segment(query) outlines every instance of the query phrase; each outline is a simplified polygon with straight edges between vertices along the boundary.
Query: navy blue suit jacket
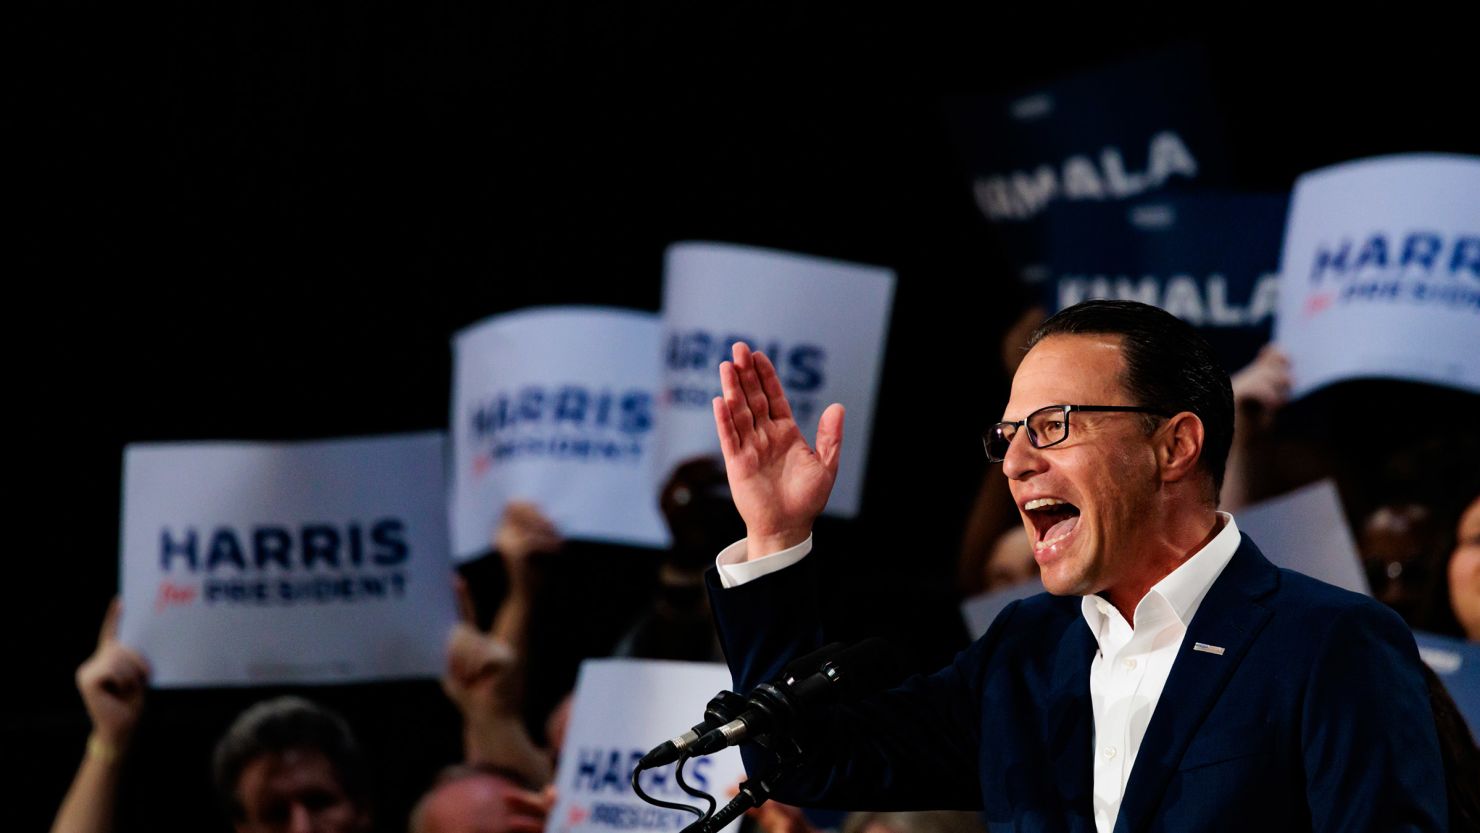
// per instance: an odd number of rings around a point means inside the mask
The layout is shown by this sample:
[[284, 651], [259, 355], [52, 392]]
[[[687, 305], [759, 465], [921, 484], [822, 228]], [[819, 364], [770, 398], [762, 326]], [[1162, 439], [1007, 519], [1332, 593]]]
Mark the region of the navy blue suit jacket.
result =
[[[1147, 729], [1123, 797], [1115, 831], [1444, 830], [1447, 810], [1444, 774], [1427, 690], [1410, 630], [1390, 609], [1364, 597], [1273, 566], [1246, 537], [1197, 610]], [[801, 737], [808, 764], [777, 787], [775, 798], [804, 806], [856, 809], [980, 809], [990, 830], [1094, 832], [1092, 808], [1093, 723], [1088, 674], [1098, 645], [1083, 618], [1080, 598], [1043, 595], [1009, 605], [980, 639], [938, 673], [911, 678], [895, 689], [818, 714]], [[788, 659], [825, 644], [816, 612], [820, 554], [814, 552], [801, 563], [731, 589], [721, 589], [713, 569], [708, 578], [721, 639], [739, 692], [778, 676]], [[1223, 655], [1192, 650], [1199, 642], [1224, 648]], [[746, 766], [761, 765], [751, 749]]]

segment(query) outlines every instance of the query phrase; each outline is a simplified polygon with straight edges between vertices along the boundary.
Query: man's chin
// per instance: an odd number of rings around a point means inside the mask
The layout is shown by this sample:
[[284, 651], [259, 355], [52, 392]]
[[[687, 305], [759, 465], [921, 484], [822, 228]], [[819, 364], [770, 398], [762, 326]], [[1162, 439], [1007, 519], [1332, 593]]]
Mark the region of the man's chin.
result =
[[1089, 583], [1086, 577], [1076, 572], [1063, 569], [1056, 569], [1066, 566], [1061, 563], [1057, 563], [1041, 570], [1040, 577], [1045, 590], [1055, 596], [1083, 596], [1091, 592]]

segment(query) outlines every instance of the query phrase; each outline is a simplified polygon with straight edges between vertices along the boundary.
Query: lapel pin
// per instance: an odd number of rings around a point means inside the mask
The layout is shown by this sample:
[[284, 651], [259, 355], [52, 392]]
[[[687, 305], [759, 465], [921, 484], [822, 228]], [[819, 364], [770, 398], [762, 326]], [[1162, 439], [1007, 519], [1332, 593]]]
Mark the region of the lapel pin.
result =
[[1201, 642], [1195, 642], [1192, 650], [1204, 652], [1220, 656], [1225, 653], [1225, 648]]

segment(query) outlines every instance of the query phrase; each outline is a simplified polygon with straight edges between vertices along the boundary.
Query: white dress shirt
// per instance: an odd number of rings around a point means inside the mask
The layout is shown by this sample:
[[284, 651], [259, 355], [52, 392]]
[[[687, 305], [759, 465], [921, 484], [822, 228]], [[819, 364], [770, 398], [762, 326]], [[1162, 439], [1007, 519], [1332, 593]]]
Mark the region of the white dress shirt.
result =
[[[1097, 833], [1111, 833], [1140, 744], [1158, 702], [1186, 631], [1205, 595], [1221, 573], [1239, 545], [1240, 535], [1231, 514], [1218, 512], [1223, 526], [1211, 541], [1149, 590], [1133, 612], [1134, 629], [1111, 603], [1097, 596], [1082, 597], [1082, 613], [1099, 646], [1090, 668], [1090, 687], [1095, 735], [1093, 777], [1093, 804]], [[801, 544], [752, 561], [745, 561], [746, 547], [744, 539], [723, 549], [715, 561], [722, 586], [729, 589], [797, 563], [812, 550], [811, 535]]]

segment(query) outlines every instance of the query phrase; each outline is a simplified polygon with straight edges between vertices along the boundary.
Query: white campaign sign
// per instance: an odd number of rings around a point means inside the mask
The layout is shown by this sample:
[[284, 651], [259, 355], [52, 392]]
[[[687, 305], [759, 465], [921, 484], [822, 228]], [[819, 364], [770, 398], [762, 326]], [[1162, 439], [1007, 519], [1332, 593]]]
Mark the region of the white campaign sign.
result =
[[1323, 480], [1241, 510], [1235, 516], [1240, 531], [1248, 535], [1274, 565], [1297, 571], [1347, 590], [1370, 595], [1370, 588], [1357, 550], [1341, 507], [1339, 495], [1332, 480]]
[[458, 333], [454, 341], [455, 366], [452, 413], [453, 463], [451, 522], [454, 557], [464, 560], [486, 550], [506, 504], [512, 500], [532, 500], [566, 536], [656, 547], [666, 546], [669, 537], [659, 512], [654, 459], [655, 393], [660, 375], [660, 331], [656, 314], [591, 306], [533, 309], [494, 316]]
[[1341, 164], [1306, 174], [1296, 182], [1285, 235], [1275, 339], [1291, 358], [1295, 398], [1335, 381], [1366, 377], [1382, 377], [1438, 384], [1480, 392], [1480, 157], [1426, 154], [1382, 157]]
[[679, 243], [668, 248], [665, 265], [663, 319], [665, 361], [660, 409], [661, 473], [665, 474], [688, 457], [719, 454], [711, 401], [719, 394], [718, 365], [730, 357], [730, 345], [742, 339], [774, 362], [798, 422], [809, 443], [815, 440], [816, 421], [827, 404], [840, 401], [847, 409], [845, 434], [838, 476], [826, 512], [850, 518], [859, 511], [874, 410], [895, 283], [894, 273], [888, 269], [783, 252], [716, 243]]
[[444, 436], [438, 432], [381, 437], [292, 443], [192, 442], [131, 445], [125, 449], [120, 569], [123, 603], [120, 640], [142, 652], [152, 665], [152, 685], [171, 687], [345, 682], [440, 675], [445, 665], [446, 640], [455, 618], [446, 530]]
[[[556, 779], [558, 800], [547, 822], [546, 833], [623, 833], [647, 831], [677, 833], [698, 817], [646, 804], [633, 792], [630, 781], [637, 762], [648, 750], [702, 722], [707, 703], [716, 693], [731, 686], [731, 676], [723, 664], [607, 659], [587, 661], [582, 664]], [[691, 786], [714, 795], [721, 807], [729, 800], [727, 790], [745, 777], [738, 751], [733, 748], [686, 763], [683, 776]], [[674, 764], [645, 771], [639, 783], [650, 797], [705, 808], [701, 802], [685, 794], [676, 782]]]

